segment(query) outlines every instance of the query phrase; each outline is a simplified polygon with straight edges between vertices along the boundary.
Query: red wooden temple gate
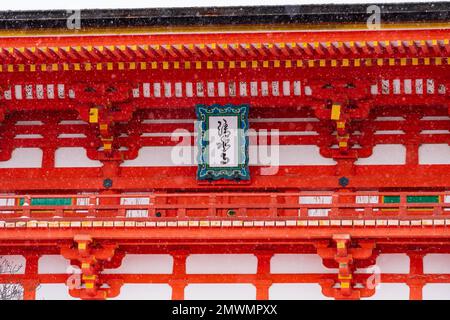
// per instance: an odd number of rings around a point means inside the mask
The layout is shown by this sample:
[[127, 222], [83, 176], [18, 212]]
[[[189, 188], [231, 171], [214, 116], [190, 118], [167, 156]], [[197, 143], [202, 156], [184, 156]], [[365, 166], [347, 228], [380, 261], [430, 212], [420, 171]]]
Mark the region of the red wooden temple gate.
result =
[[[381, 273], [380, 283], [407, 283], [411, 299], [422, 299], [422, 288], [429, 283], [450, 283], [450, 274], [424, 274], [423, 256], [433, 253], [450, 253], [450, 165], [447, 158], [442, 161], [428, 160], [434, 146], [449, 148], [450, 23], [437, 13], [450, 11], [445, 3], [423, 16], [424, 7], [413, 5], [404, 13], [394, 5], [381, 7], [382, 28], [367, 30], [365, 6], [306, 7], [266, 8], [258, 13], [254, 7], [241, 11], [202, 8], [196, 16], [191, 9], [137, 11], [127, 19], [127, 11], [82, 11], [81, 30], [64, 29], [67, 16], [59, 11], [52, 19], [26, 16], [14, 21], [8, 13], [1, 13], [0, 96], [0, 255], [15, 254], [26, 256], [25, 274], [0, 276], [0, 282], [22, 283], [25, 299], [34, 299], [38, 284], [66, 283], [68, 274], [39, 274], [37, 261], [41, 255], [61, 255], [82, 270], [81, 286], [70, 290], [72, 296], [90, 300], [116, 297], [124, 283], [168, 283], [172, 288], [172, 299], [183, 299], [185, 286], [194, 283], [250, 283], [256, 287], [256, 299], [268, 299], [272, 283], [319, 283], [325, 296], [341, 299], [357, 299], [374, 295], [376, 289], [366, 286], [370, 274], [354, 272], [374, 264], [380, 253], [406, 253], [410, 259], [410, 274]], [[182, 140], [189, 151], [195, 148], [194, 135], [195, 105], [248, 104], [250, 108], [251, 145], [279, 145], [280, 149], [307, 145], [322, 163], [302, 163], [291, 150], [292, 161], [285, 161], [281, 152], [280, 164], [274, 171], [261, 164], [250, 165], [251, 181], [198, 182], [195, 164], [155, 164], [159, 147], [177, 147]], [[213, 275], [186, 274], [186, 256], [198, 253], [255, 253], [258, 263], [256, 274]], [[318, 253], [325, 265], [338, 271], [330, 274], [271, 274], [270, 258], [279, 253]], [[103, 274], [101, 270], [117, 268], [126, 254], [143, 254], [167, 253], [173, 256], [173, 274]], [[381, 145], [401, 145], [404, 149], [404, 162], [373, 165], [369, 160]], [[87, 166], [67, 165], [57, 156], [61, 149], [83, 148], [93, 165]], [[9, 165], [24, 155], [21, 150], [39, 150], [41, 164]], [[146, 150], [152, 150], [147, 159], [151, 165], [135, 162], [143, 157]], [[335, 13], [316, 14], [322, 8], [335, 8]], [[310, 197], [328, 200], [317, 203], [300, 200]], [[129, 204], [123, 198], [141, 199]]]

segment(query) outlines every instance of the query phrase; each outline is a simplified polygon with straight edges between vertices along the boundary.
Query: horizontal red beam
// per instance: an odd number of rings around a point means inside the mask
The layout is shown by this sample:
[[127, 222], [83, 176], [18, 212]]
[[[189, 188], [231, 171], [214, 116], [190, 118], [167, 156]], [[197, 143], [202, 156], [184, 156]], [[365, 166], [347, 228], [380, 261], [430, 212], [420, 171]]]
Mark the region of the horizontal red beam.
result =
[[[125, 239], [120, 241], [121, 245], [120, 248], [127, 254], [166, 254], [171, 255], [181, 251], [191, 254], [257, 254], [261, 253], [288, 254], [316, 254], [317, 250], [310, 242], [306, 241], [293, 244], [286, 244], [279, 242], [268, 245], [261, 243], [262, 244], [243, 243], [237, 246], [229, 246], [225, 243], [218, 244], [213, 241], [202, 243], [185, 242], [180, 245], [159, 243], [156, 247], [153, 242], [134, 240], [127, 240]], [[0, 241], [0, 255], [20, 255], [29, 256], [56, 255], [60, 254], [59, 246], [72, 244], [73, 239], [61, 240], [53, 239], [55, 240], [42, 241], [34, 243], [10, 240]], [[423, 254], [441, 253], [450, 254], [450, 244], [444, 240], [434, 239], [421, 239], [416, 241], [412, 238], [409, 239], [400, 239], [394, 240], [389, 243], [377, 244], [376, 248], [381, 253], [389, 254], [396, 253], [405, 253], [418, 250]], [[107, 239], [103, 243], [109, 243]]]
[[[354, 173], [346, 175], [349, 180], [348, 188], [356, 188], [363, 190], [402, 188], [419, 188], [433, 190], [449, 189], [450, 174], [449, 165], [365, 165], [363, 166], [355, 166]], [[32, 190], [38, 191], [45, 190], [82, 190], [87, 191], [104, 190], [102, 168], [71, 168], [33, 169], [0, 169], [0, 175], [4, 178], [0, 179], [0, 191], [5, 192], [22, 192]], [[335, 166], [280, 166], [276, 175], [260, 175], [261, 167], [250, 167], [252, 185], [232, 184], [214, 186], [214, 190], [235, 189], [252, 191], [259, 190], [327, 190], [332, 190], [341, 188], [338, 181], [339, 175]], [[212, 187], [208, 184], [199, 184], [196, 178], [197, 167], [120, 167], [120, 176], [109, 176], [113, 181], [112, 190], [144, 191], [161, 190], [179, 190], [180, 186], [188, 190], [206, 190]], [[386, 177], [389, 177], [389, 184], [386, 184]], [[39, 183], [45, 178], [45, 184]]]
[[[126, 81], [130, 83], [146, 82], [205, 81], [254, 81], [258, 80], [271, 81], [316, 79], [317, 80], [329, 79], [332, 73], [334, 81], [341, 79], [347, 80], [358, 79], [379, 80], [380, 78], [391, 79], [403, 78], [410, 79], [449, 79], [445, 71], [450, 68], [450, 64], [432, 65], [425, 65], [421, 62], [417, 65], [412, 66], [390, 65], [386, 62], [381, 66], [374, 63], [370, 66], [364, 66], [356, 67], [351, 65], [346, 67], [315, 66], [311, 67], [304, 65], [298, 68], [294, 62], [290, 68], [285, 68], [284, 63], [277, 67], [262, 67], [252, 68], [249, 60], [246, 67], [242, 69], [237, 62], [235, 68], [209, 69], [205, 65], [200, 69], [196, 69], [195, 64], [189, 69], [182, 68], [178, 69], [171, 68], [167, 70], [162, 68], [152, 69], [148, 67], [144, 70], [140, 70], [139, 65], [133, 70], [113, 70], [109, 71], [104, 66], [102, 70], [80, 71], [69, 70], [65, 71], [53, 71], [19, 72], [0, 72], [0, 83], [4, 83], [6, 89], [11, 84], [26, 84], [67, 83], [99, 82], [108, 81], [113, 82]], [[36, 77], [38, 73], [38, 82]]]
[[[205, 283], [253, 283], [261, 279], [261, 276], [257, 274], [187, 274], [182, 277], [188, 284]], [[303, 274], [269, 274], [265, 275], [265, 279], [269, 280], [273, 283], [318, 283], [327, 279], [336, 280], [337, 274], [330, 273], [305, 273]], [[174, 274], [102, 274], [98, 277], [103, 281], [119, 279], [126, 283], [142, 284], [145, 283], [168, 283], [174, 278]], [[31, 279], [38, 280], [40, 284], [44, 284], [65, 283], [70, 275], [64, 274], [42, 274], [29, 276], [18, 274], [12, 275], [0, 275], [0, 280], [3, 283], [21, 283], [22, 281]], [[406, 283], [410, 279], [411, 275], [407, 274], [381, 273], [380, 283]], [[425, 283], [450, 283], [450, 274], [422, 274], [417, 276]], [[354, 274], [355, 281], [365, 280], [372, 274]]]
[[[320, 31], [316, 32], [312, 31], [304, 32], [295, 31], [283, 32], [277, 31], [273, 32], [269, 31], [265, 32], [222, 32], [165, 34], [137, 35], [130, 35], [126, 34], [118, 35], [104, 35], [62, 36], [17, 37], [2, 37], [2, 42], [4, 47], [33, 47], [74, 46], [95, 46], [149, 44], [170, 44], [227, 43], [256, 43], [267, 42], [271, 43], [314, 42], [345, 41], [390, 41], [399, 40], [408, 41], [444, 39], [448, 39], [448, 32], [447, 28], [432, 29], [418, 29], [407, 30], [378, 30], [344, 31], [335, 30], [331, 31]], [[38, 46], [35, 39], [39, 39]]]
[[450, 228], [444, 226], [422, 227], [383, 227], [379, 226], [374, 228], [362, 227], [250, 227], [231, 228], [227, 229], [210, 227], [200, 228], [189, 227], [185, 228], [176, 227], [152, 228], [121, 227], [109, 228], [91, 228], [87, 229], [77, 228], [50, 229], [46, 228], [28, 228], [25, 233], [23, 228], [0, 228], [0, 241], [33, 241], [36, 246], [39, 241], [73, 240], [75, 236], [81, 233], [88, 233], [93, 239], [117, 242], [120, 246], [120, 241], [133, 240], [139, 240], [143, 246], [146, 243], [173, 244], [183, 245], [185, 243], [210, 244], [226, 244], [231, 245], [250, 244], [266, 244], [287, 243], [292, 244], [310, 242], [312, 245], [314, 241], [331, 239], [336, 234], [348, 234], [353, 239], [375, 240], [380, 244], [385, 244], [402, 240], [414, 239], [415, 242], [419, 242], [448, 239], [450, 235]]

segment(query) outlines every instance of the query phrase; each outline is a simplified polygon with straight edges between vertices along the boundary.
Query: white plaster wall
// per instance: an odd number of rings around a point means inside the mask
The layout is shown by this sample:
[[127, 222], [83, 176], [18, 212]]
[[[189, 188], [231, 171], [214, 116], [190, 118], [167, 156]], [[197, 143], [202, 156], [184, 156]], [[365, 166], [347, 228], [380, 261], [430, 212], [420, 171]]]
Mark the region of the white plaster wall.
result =
[[[262, 166], [270, 164], [289, 165], [335, 165], [335, 161], [321, 156], [318, 147], [313, 145], [282, 145], [274, 147], [275, 146], [250, 146], [249, 151], [249, 165]], [[123, 167], [158, 166], [193, 166], [197, 165], [197, 146], [179, 146], [175, 147], [167, 146], [152, 146], [150, 147], [143, 147], [139, 150], [138, 157], [133, 160], [127, 160], [122, 163]], [[405, 164], [406, 158], [406, 149], [403, 145], [391, 144], [384, 144], [374, 146], [373, 154], [369, 157], [360, 159], [355, 162], [356, 165], [400, 165]], [[448, 164], [450, 160], [450, 151], [448, 145], [423, 145], [419, 151], [420, 164]], [[432, 152], [436, 153], [435, 157]]]
[[[251, 146], [249, 150], [250, 165], [261, 166], [270, 165], [334, 165], [336, 161], [321, 157], [318, 146], [308, 145], [281, 145], [279, 146]], [[126, 161], [121, 165], [125, 167], [156, 166], [195, 166], [197, 162], [197, 146], [170, 147], [163, 146], [142, 147], [136, 159]], [[406, 155], [406, 148], [402, 145], [387, 144], [383, 145], [376, 145], [372, 155], [367, 158], [362, 158], [356, 161], [356, 165], [400, 165], [405, 163]], [[84, 148], [78, 147], [65, 147], [56, 149], [55, 156], [55, 167], [101, 167], [101, 162], [89, 159]], [[0, 161], [0, 168], [38, 168], [42, 166], [42, 150], [38, 148], [18, 148], [13, 151], [11, 160], [5, 161]], [[450, 164], [450, 147], [446, 144], [424, 144], [419, 147], [419, 164]]]
[[441, 283], [442, 284], [436, 283], [432, 283], [434, 284], [428, 284], [424, 286], [422, 294], [423, 294], [423, 299], [426, 300], [450, 300], [450, 284], [446, 283], [447, 284]]
[[301, 283], [285, 283], [281, 284], [273, 284], [269, 289], [269, 299], [274, 300], [333, 300], [333, 298], [330, 298], [323, 295], [321, 286], [319, 284]]
[[13, 150], [10, 160], [4, 161], [0, 161], [0, 168], [38, 168], [42, 167], [42, 163], [43, 153], [41, 149], [37, 148], [17, 148]]
[[[337, 163], [332, 159], [325, 158], [319, 154], [319, 147], [312, 145], [279, 145], [279, 155], [278, 160], [280, 165], [334, 165]], [[252, 153], [250, 153], [250, 164], [258, 164], [260, 165], [267, 164], [260, 161], [256, 162], [252, 162]], [[259, 155], [258, 160], [262, 157]], [[262, 153], [263, 151], [257, 151]], [[276, 160], [275, 156], [273, 160]]]
[[60, 255], [44, 255], [39, 258], [38, 263], [38, 274], [62, 274], [70, 272], [70, 262], [66, 259]]
[[257, 260], [256, 256], [249, 254], [196, 254], [188, 256], [186, 263], [186, 272], [189, 274], [212, 274], [216, 273], [223, 274], [252, 274], [256, 273], [257, 265]]
[[419, 147], [419, 164], [450, 164], [450, 146], [447, 144], [424, 144]]
[[381, 145], [376, 145], [373, 149], [373, 153], [370, 157], [358, 159], [355, 163], [357, 165], [400, 165], [405, 164], [406, 158], [406, 149], [403, 145], [399, 144], [385, 144]]
[[[250, 146], [249, 151], [249, 164], [254, 165], [263, 166], [271, 164], [288, 165], [333, 165], [336, 163], [334, 160], [325, 158], [320, 155], [318, 146], [309, 145], [280, 145], [271, 151], [270, 147], [260, 146]], [[138, 157], [133, 160], [126, 160], [120, 166], [127, 167], [136, 167], [147, 166], [151, 167], [166, 166], [197, 166], [197, 146], [180, 146], [176, 147], [168, 146], [152, 146], [150, 147], [143, 147], [139, 150]]]
[[409, 257], [405, 254], [380, 254], [377, 258], [376, 263], [381, 273], [389, 273], [408, 274], [410, 269], [410, 261]]
[[174, 150], [173, 147], [161, 146], [153, 146], [151, 147], [143, 147], [139, 150], [137, 159], [132, 160], [128, 160], [124, 161], [121, 165], [123, 167], [164, 166], [192, 166], [195, 162], [196, 153], [196, 149], [192, 147], [188, 146], [179, 147], [178, 149]]
[[373, 296], [367, 298], [363, 298], [363, 300], [409, 300], [409, 288], [406, 284], [402, 283], [381, 283], [377, 288]]
[[109, 299], [112, 300], [170, 300], [172, 291], [171, 287], [167, 284], [124, 284], [121, 288], [120, 293], [117, 297]]
[[146, 254], [142, 255], [134, 254], [127, 254], [124, 258], [120, 267], [116, 269], [105, 269], [103, 273], [114, 274], [118, 274], [122, 273], [127, 274], [168, 274], [172, 273], [173, 265], [173, 259], [170, 255], [162, 254]]
[[335, 269], [331, 269], [327, 268], [322, 264], [322, 260], [319, 255], [315, 254], [275, 254], [271, 260], [271, 273], [277, 274], [284, 273], [288, 274], [293, 273], [335, 273], [338, 271]]
[[[251, 146], [249, 151], [250, 165], [262, 166], [269, 165], [334, 165], [335, 161], [321, 156], [317, 146], [306, 145], [302, 146], [288, 145], [280, 145], [278, 149], [270, 151], [270, 145], [268, 151], [262, 147]], [[196, 147], [188, 146], [175, 148], [171, 147], [154, 146], [140, 148], [137, 159], [127, 160], [121, 165], [125, 167], [156, 166], [193, 166], [197, 164], [196, 153]], [[375, 145], [373, 154], [367, 158], [362, 158], [355, 162], [356, 165], [400, 165], [405, 163], [406, 151], [403, 145], [386, 145]], [[61, 168], [68, 167], [101, 167], [101, 162], [89, 159], [84, 148], [78, 147], [65, 147], [56, 149], [55, 156], [55, 167]], [[0, 161], [0, 168], [40, 168], [42, 164], [42, 150], [38, 148], [18, 148], [13, 151], [11, 160]], [[450, 164], [450, 147], [446, 144], [425, 144], [419, 147], [419, 164]]]
[[102, 165], [101, 161], [92, 160], [87, 157], [87, 153], [86, 149], [79, 147], [64, 147], [58, 148], [55, 152], [55, 167], [59, 168], [68, 167], [101, 167]]
[[410, 263], [409, 258], [406, 254], [380, 254], [377, 258], [375, 264], [366, 268], [360, 268], [355, 271], [355, 273], [359, 273], [366, 274], [366, 273], [373, 274], [381, 274], [385, 273], [400, 274], [409, 274], [410, 267]]
[[256, 289], [253, 285], [249, 284], [189, 284], [185, 289], [185, 300], [213, 300], [215, 299], [220, 300], [252, 300], [256, 299]]
[[427, 254], [424, 258], [424, 273], [428, 273], [433, 274], [439, 273], [450, 274], [450, 254]]
[[66, 284], [41, 284], [36, 292], [36, 300], [79, 300], [79, 299], [71, 297], [69, 293]]

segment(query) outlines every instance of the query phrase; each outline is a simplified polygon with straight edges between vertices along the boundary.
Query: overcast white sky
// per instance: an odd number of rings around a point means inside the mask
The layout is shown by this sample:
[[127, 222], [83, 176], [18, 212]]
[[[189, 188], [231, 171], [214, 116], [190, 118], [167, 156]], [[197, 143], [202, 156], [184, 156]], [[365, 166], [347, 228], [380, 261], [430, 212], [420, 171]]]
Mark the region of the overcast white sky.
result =
[[[373, 1], [367, 0], [163, 0], [80, 0], [12, 0], [14, 1], [1, 0], [0, 6], [0, 10], [27, 10], [50, 9], [77, 9], [100, 8], [138, 8], [175, 7], [198, 6], [240, 6], [275, 5], [317, 4], [340, 3], [372, 3], [376, 2], [383, 3], [388, 3], [403, 2], [396, 0], [378, 0]], [[419, 0], [406, 0], [405, 2], [424, 2]], [[437, 2], [440, 0], [429, 0], [425, 2]]]

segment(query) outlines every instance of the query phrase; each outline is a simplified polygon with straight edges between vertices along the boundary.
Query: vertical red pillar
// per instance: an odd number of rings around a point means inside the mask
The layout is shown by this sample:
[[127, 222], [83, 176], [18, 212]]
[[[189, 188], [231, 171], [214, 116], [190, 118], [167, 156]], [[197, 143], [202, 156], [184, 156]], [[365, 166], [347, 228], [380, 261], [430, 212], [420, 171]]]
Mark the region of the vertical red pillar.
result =
[[170, 285], [172, 288], [172, 300], [184, 300], [184, 292], [185, 288], [187, 285], [186, 281], [182, 280], [172, 280], [170, 281]]
[[172, 256], [174, 260], [173, 267], [173, 276], [169, 283], [172, 288], [172, 300], [184, 300], [184, 290], [187, 285], [186, 272], [186, 260], [188, 255], [189, 255], [188, 251], [184, 250], [177, 250], [172, 252]]
[[410, 276], [407, 283], [410, 289], [410, 297], [409, 295], [410, 300], [423, 300], [423, 293], [422, 293], [425, 282], [423, 276], [423, 260], [424, 254], [419, 252], [409, 252], [408, 255], [410, 259]]
[[418, 150], [420, 145], [420, 141], [418, 141], [418, 137], [420, 130], [421, 125], [420, 124], [420, 116], [416, 114], [407, 116], [408, 124], [404, 130], [406, 136], [405, 140], [406, 154], [406, 164], [408, 165], [415, 166], [419, 164], [419, 159]]
[[44, 135], [45, 141], [46, 141], [45, 145], [41, 148], [43, 152], [42, 164], [42, 168], [51, 169], [55, 167], [55, 152], [57, 148], [57, 127], [59, 122], [58, 119], [52, 116], [46, 122], [46, 129]]
[[55, 147], [51, 146], [47, 146], [49, 147], [44, 147], [42, 148], [43, 152], [42, 168], [50, 169], [54, 168], [55, 164]]
[[26, 260], [25, 273], [25, 278], [22, 283], [23, 287], [23, 300], [35, 300], [36, 296], [36, 290], [39, 284], [38, 275], [38, 261], [40, 256], [37, 254], [31, 253], [26, 255], [25, 256]]
[[411, 165], [418, 165], [419, 161], [418, 150], [418, 143], [413, 142], [409, 142], [405, 145], [406, 149], [406, 164]]
[[257, 273], [256, 280], [254, 284], [256, 288], [256, 300], [269, 300], [269, 289], [272, 284], [272, 281], [270, 275], [270, 261], [273, 255], [273, 252], [267, 251], [262, 251], [260, 252], [256, 252], [255, 255], [257, 258]]

